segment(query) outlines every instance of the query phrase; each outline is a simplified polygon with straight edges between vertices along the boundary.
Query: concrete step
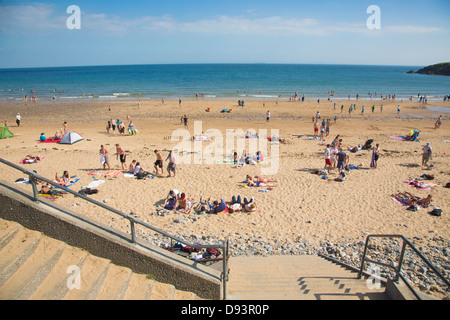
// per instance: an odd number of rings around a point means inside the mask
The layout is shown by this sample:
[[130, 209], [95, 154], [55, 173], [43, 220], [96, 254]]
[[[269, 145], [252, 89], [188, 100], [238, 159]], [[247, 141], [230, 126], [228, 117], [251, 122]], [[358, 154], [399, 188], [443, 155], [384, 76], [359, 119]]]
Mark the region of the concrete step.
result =
[[31, 300], [37, 299], [38, 300], [60, 300], [65, 297], [69, 290], [68, 281], [68, 277], [72, 274], [71, 267], [74, 266], [80, 267], [86, 258], [88, 253], [82, 249], [66, 246], [59, 260], [45, 280], [29, 298]]
[[9, 234], [8, 237], [3, 238], [2, 245], [0, 249], [0, 286], [3, 286], [6, 281], [11, 277], [34, 252], [42, 238], [41, 234], [27, 230], [23, 228], [20, 228]]
[[153, 281], [148, 279], [147, 275], [141, 274], [132, 274], [132, 275], [128, 284], [128, 288], [124, 296], [124, 300], [148, 300], [150, 297], [152, 289], [154, 284]]
[[[114, 265], [108, 260], [91, 255], [84, 250], [69, 246], [62, 242], [45, 236], [38, 232], [26, 229], [16, 223], [0, 219], [0, 300], [94, 300], [146, 300], [150, 299], [157, 300], [163, 299], [194, 300], [199, 299], [195, 294], [177, 290], [173, 285], [160, 283], [151, 279], [146, 275], [133, 273], [129, 268]], [[79, 288], [72, 286], [77, 284], [79, 278]]]
[[101, 288], [100, 289], [96, 298], [98, 300], [122, 300], [128, 287], [129, 282], [133, 273], [130, 269], [113, 265], [111, 265]]
[[[61, 242], [56, 242], [46, 237], [42, 237], [32, 253], [23, 262], [0, 288], [0, 299], [10, 299], [21, 300], [28, 299], [37, 289], [51, 271], [64, 250], [65, 244]], [[3, 249], [0, 253], [3, 257]]]
[[387, 299], [384, 288], [370, 288], [364, 279], [357, 279], [357, 273], [317, 256], [308, 256], [282, 256], [260, 257], [239, 257], [230, 259], [230, 269], [227, 298], [231, 300], [322, 300], [328, 299], [339, 300], [366, 300]]

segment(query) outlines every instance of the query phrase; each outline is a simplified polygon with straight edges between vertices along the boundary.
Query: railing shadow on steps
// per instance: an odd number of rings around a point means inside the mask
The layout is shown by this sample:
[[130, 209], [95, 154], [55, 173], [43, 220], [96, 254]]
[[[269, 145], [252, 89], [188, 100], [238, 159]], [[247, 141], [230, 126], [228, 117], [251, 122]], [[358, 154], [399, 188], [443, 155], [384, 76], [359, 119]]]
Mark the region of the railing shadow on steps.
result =
[[[374, 274], [365, 271], [364, 268], [366, 263], [371, 263], [376, 265], [380, 265], [389, 269], [394, 269], [395, 275], [393, 281], [397, 283], [401, 280], [411, 292], [418, 300], [422, 300], [421, 296], [417, 292], [402, 274], [402, 268], [404, 260], [406, 248], [410, 247], [414, 252], [443, 282], [447, 287], [448, 292], [450, 289], [450, 283], [424, 255], [405, 237], [403, 235], [381, 234], [376, 235], [368, 235], [365, 242], [364, 250], [361, 261], [361, 266], [358, 268], [347, 264], [339, 260], [324, 254], [317, 254], [321, 257], [343, 266], [357, 273], [357, 278], [360, 279], [364, 276], [376, 279], [385, 284], [387, 280]], [[397, 267], [393, 264], [389, 264], [367, 258], [367, 252], [369, 248], [370, 240], [373, 238], [398, 238], [403, 241], [399, 259], [397, 263]]]
[[105, 209], [126, 219], [130, 222], [130, 229], [131, 237], [130, 241], [135, 244], [136, 242], [135, 224], [142, 226], [171, 239], [171, 247], [173, 247], [173, 241], [179, 242], [187, 246], [197, 249], [204, 249], [213, 248], [222, 250], [222, 258], [194, 261], [199, 263], [208, 262], [213, 262], [222, 261], [222, 271], [221, 275], [222, 289], [222, 296], [223, 300], [226, 300], [226, 284], [228, 280], [229, 243], [227, 239], [223, 244], [211, 244], [206, 245], [194, 244], [187, 242], [187, 241], [172, 235], [148, 224], [138, 219], [132, 215], [124, 213], [120, 211], [88, 197], [83, 194], [72, 190], [53, 181], [38, 175], [38, 174], [33, 171], [28, 170], [6, 160], [0, 158], [0, 162], [21, 172], [29, 176], [29, 181], [32, 187], [33, 193], [33, 200], [39, 203], [39, 193], [36, 182], [41, 181], [58, 188], [77, 197], [89, 202], [95, 205]]

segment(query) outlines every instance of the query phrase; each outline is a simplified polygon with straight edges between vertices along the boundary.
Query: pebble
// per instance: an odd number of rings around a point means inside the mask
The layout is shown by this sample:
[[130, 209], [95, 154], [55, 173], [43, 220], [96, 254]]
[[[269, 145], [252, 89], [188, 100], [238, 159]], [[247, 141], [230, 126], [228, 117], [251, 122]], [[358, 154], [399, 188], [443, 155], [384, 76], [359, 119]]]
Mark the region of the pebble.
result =
[[[231, 257], [246, 256], [293, 255], [313, 255], [322, 254], [333, 258], [353, 267], [360, 268], [362, 255], [364, 251], [365, 240], [355, 240], [351, 239], [337, 243], [323, 241], [316, 245], [298, 237], [294, 240], [271, 238], [265, 238], [257, 235], [241, 234], [237, 232], [229, 235], [229, 253]], [[402, 269], [402, 273], [406, 279], [414, 283], [417, 289], [442, 299], [449, 299], [450, 295], [444, 283], [434, 273], [412, 250], [406, 249]], [[449, 278], [450, 268], [448, 261], [450, 243], [441, 236], [436, 235], [432, 238], [413, 237], [410, 241], [437, 269], [444, 277]], [[402, 241], [397, 238], [378, 238], [370, 241], [367, 254], [373, 260], [395, 265], [396, 267], [401, 251]], [[223, 238], [212, 235], [187, 234], [178, 237], [192, 244], [223, 244]], [[166, 247], [170, 246], [170, 239], [159, 234], [143, 235], [141, 232], [138, 236], [157, 246]], [[380, 277], [393, 279], [396, 273], [391, 269], [378, 265]], [[186, 216], [174, 218], [174, 223], [191, 223], [193, 218]]]

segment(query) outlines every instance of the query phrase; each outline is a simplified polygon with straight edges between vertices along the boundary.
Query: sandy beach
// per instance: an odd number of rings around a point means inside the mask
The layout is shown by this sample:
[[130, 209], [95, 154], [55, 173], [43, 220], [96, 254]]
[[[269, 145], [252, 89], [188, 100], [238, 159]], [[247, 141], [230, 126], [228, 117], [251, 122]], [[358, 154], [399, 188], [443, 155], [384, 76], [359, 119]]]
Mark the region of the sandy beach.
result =
[[[65, 170], [80, 180], [70, 188], [77, 191], [97, 179], [105, 181], [91, 197], [125, 213], [132, 213], [141, 220], [174, 235], [214, 236], [220, 239], [239, 237], [243, 235], [292, 242], [304, 240], [313, 243], [328, 241], [364, 240], [367, 234], [400, 234], [410, 238], [419, 236], [426, 243], [427, 237], [441, 236], [448, 241], [450, 200], [446, 186], [450, 179], [450, 142], [449, 118], [450, 102], [431, 103], [427, 105], [445, 107], [447, 114], [430, 110], [416, 102], [372, 101], [295, 102], [281, 101], [246, 101], [244, 109], [234, 101], [185, 101], [179, 106], [178, 101], [141, 101], [140, 108], [137, 101], [117, 102], [4, 104], [0, 104], [0, 119], [7, 120], [14, 137], [0, 140], [2, 158], [17, 164], [29, 154], [44, 157], [39, 163], [21, 165], [49, 179]], [[261, 169], [269, 164], [248, 165], [239, 169], [229, 163], [217, 161], [211, 164], [177, 164], [177, 177], [167, 177], [166, 161], [164, 165], [164, 175], [155, 175], [153, 179], [138, 180], [120, 174], [116, 177], [106, 176], [100, 161], [99, 149], [103, 144], [110, 153], [111, 171], [120, 170], [120, 164], [115, 155], [115, 144], [120, 144], [127, 153], [127, 166], [134, 159], [140, 162], [144, 169], [153, 172], [156, 158], [153, 150], [160, 149], [164, 159], [179, 142], [170, 140], [173, 131], [185, 128], [179, 119], [184, 115], [188, 117], [190, 135], [194, 136], [194, 121], [200, 121], [204, 133], [213, 128], [225, 135], [227, 129], [260, 130], [266, 129], [269, 137], [272, 130], [278, 130], [285, 143], [269, 142], [267, 160], [276, 143], [279, 150], [279, 165], [277, 173], [271, 177], [277, 180], [276, 187], [266, 192], [250, 187], [242, 187], [246, 175], [261, 175]], [[312, 119], [319, 110], [322, 119], [331, 119], [332, 125], [325, 143], [330, 143], [339, 134], [345, 147], [362, 145], [370, 138], [380, 145], [380, 158], [376, 169], [370, 168], [371, 151], [350, 153], [350, 163], [359, 168], [348, 172], [346, 182], [335, 182], [339, 171], [333, 170], [326, 180], [310, 171], [324, 169], [324, 141], [310, 139], [314, 132]], [[254, 197], [260, 209], [256, 212], [239, 212], [216, 215], [193, 215], [182, 224], [174, 220], [189, 216], [181, 213], [164, 216], [154, 215], [155, 211], [171, 189], [176, 189], [197, 200], [204, 199], [231, 201], [232, 196]], [[66, 195], [55, 200], [60, 204], [124, 231], [129, 229], [128, 222], [71, 195]], [[390, 198], [396, 192], [407, 192], [422, 198], [432, 194], [432, 205], [442, 209], [442, 217], [429, 215], [430, 208], [410, 211]], [[38, 143], [40, 134], [50, 137], [62, 128], [65, 120], [68, 124], [68, 130], [79, 133], [85, 140], [72, 145]], [[138, 131], [138, 135], [107, 133], [106, 126], [109, 119], [121, 119], [127, 126], [128, 118], [133, 121]], [[431, 182], [438, 185], [429, 190], [421, 190], [404, 183], [410, 179], [419, 179], [424, 174], [432, 174], [436, 178]], [[433, 147], [432, 170], [421, 168], [422, 148], [427, 142]], [[25, 175], [2, 164], [0, 170], [2, 179], [12, 183]], [[394, 140], [389, 137], [404, 136], [414, 129], [421, 131], [418, 142]], [[440, 113], [443, 117], [443, 125], [437, 130], [433, 127]], [[19, 111], [22, 117], [21, 127], [15, 125], [15, 116]], [[354, 102], [358, 107], [350, 116], [348, 108]], [[30, 185], [16, 183], [17, 188], [31, 189]], [[220, 113], [223, 108], [233, 109], [233, 113]], [[266, 113], [270, 109], [270, 122], [266, 122]], [[202, 145], [204, 150], [212, 142], [206, 141]], [[251, 139], [244, 139], [248, 148]], [[402, 111], [396, 114], [399, 103]], [[102, 172], [93, 176], [88, 172]], [[360, 112], [364, 104], [365, 113]], [[370, 111], [375, 104], [375, 112]]]

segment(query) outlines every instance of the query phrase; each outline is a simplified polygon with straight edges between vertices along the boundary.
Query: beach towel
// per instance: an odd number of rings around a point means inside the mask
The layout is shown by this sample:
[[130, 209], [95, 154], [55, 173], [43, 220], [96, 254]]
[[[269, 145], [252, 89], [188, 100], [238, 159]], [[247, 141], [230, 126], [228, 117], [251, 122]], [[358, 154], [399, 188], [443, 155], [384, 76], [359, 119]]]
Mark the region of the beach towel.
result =
[[89, 175], [101, 175], [104, 173], [102, 172], [94, 172], [92, 171], [87, 174]]
[[30, 179], [20, 178], [16, 180], [15, 183], [18, 184], [18, 183], [23, 184], [31, 184], [29, 180]]
[[123, 171], [121, 170], [117, 170], [115, 171], [107, 172], [95, 171], [97, 172], [93, 171], [89, 172], [88, 175], [97, 176], [103, 175], [104, 176], [112, 177], [116, 177]]
[[96, 180], [92, 182], [87, 185], [88, 186], [86, 186], [82, 188], [92, 189], [97, 188], [97, 187], [105, 182], [104, 180]]
[[[400, 204], [403, 206], [410, 207], [411, 205], [405, 203], [401, 201], [400, 201], [394, 197], [391, 197], [391, 199]], [[430, 204], [429, 207], [424, 207], [420, 205], [416, 206], [416, 207], [420, 208], [424, 208], [435, 207], [435, 206]], [[419, 200], [420, 200], [422, 199], [418, 197], [414, 197], [417, 198]]]
[[37, 143], [58, 143], [62, 140], [60, 139], [48, 138], [44, 141], [40, 141]]
[[[81, 179], [76, 179], [74, 180], [70, 180], [70, 184], [66, 186], [65, 187], [67, 188], [72, 186], [80, 180]], [[52, 181], [57, 183], [57, 181], [55, 180]], [[59, 188], [57, 187], [56, 187], [54, 188]]]
[[135, 177], [134, 174], [130, 173], [124, 173], [124, 177], [130, 178], [134, 178]]
[[106, 176], [111, 177], [116, 177], [123, 171], [121, 170], [118, 170], [114, 171], [108, 172], [104, 175]]
[[419, 142], [421, 141], [417, 140], [417, 136], [413, 141], [412, 139], [405, 136], [392, 136], [388, 138], [401, 141], [412, 141]]
[[430, 190], [435, 187], [439, 185], [438, 184], [432, 183], [424, 183], [418, 180], [413, 180], [411, 181], [405, 181], [407, 184], [420, 190]]

